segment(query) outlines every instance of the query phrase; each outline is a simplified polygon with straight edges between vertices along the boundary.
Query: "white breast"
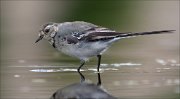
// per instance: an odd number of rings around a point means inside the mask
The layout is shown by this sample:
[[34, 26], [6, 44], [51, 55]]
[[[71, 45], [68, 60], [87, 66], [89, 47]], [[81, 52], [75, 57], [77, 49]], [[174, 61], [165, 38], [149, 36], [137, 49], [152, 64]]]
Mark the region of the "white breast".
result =
[[108, 45], [99, 41], [100, 42], [93, 42], [85, 43], [81, 42], [74, 45], [72, 44], [67, 45], [60, 48], [59, 50], [68, 55], [76, 57], [82, 60], [88, 60], [90, 56], [91, 57], [96, 56], [101, 54], [106, 50]]

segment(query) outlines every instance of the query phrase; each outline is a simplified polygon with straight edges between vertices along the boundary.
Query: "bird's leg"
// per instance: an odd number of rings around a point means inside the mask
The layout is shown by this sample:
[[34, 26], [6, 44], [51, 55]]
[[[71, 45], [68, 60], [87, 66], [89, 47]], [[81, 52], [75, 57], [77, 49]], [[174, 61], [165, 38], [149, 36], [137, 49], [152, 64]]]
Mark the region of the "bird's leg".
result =
[[83, 75], [80, 71], [81, 67], [85, 64], [85, 61], [81, 61], [81, 65], [79, 66], [77, 70], [81, 77], [81, 82], [84, 82], [85, 81], [85, 77]]
[[97, 55], [98, 61], [97, 71], [98, 75], [98, 80], [97, 85], [100, 86], [101, 84], [101, 79], [99, 70], [101, 61], [101, 55]]

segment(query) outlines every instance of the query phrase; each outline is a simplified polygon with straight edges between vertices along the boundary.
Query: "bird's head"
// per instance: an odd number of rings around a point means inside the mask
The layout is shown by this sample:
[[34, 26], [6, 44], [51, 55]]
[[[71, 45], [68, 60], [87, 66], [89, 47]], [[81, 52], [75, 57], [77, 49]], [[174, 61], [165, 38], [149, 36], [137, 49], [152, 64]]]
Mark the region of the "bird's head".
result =
[[58, 24], [56, 23], [46, 23], [48, 24], [44, 24], [41, 28], [39, 32], [39, 36], [38, 39], [34, 42], [36, 43], [43, 39], [44, 38], [48, 40], [49, 41], [54, 37], [58, 30]]

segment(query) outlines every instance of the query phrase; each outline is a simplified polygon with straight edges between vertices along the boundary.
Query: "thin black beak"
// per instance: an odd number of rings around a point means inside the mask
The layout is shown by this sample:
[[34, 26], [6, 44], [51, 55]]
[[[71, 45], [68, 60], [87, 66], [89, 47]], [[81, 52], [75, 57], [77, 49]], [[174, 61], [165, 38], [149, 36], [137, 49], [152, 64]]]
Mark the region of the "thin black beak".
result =
[[45, 36], [44, 35], [40, 35], [39, 38], [34, 42], [36, 43], [40, 41], [41, 40], [43, 40], [41, 39]]

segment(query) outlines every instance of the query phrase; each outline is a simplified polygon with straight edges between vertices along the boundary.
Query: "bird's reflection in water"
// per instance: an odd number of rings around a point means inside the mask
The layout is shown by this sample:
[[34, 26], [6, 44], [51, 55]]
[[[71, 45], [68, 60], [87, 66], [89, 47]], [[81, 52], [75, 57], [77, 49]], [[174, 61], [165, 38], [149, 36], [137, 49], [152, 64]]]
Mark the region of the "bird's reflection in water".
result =
[[102, 88], [102, 87], [92, 83], [87, 82], [83, 82], [81, 83], [74, 83], [64, 87], [65, 88], [62, 88], [58, 90], [52, 95], [50, 99], [118, 99], [116, 98], [105, 91], [106, 90]]

